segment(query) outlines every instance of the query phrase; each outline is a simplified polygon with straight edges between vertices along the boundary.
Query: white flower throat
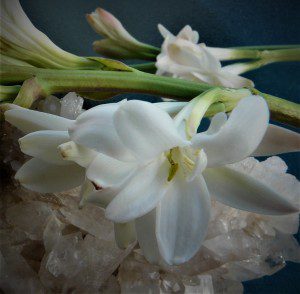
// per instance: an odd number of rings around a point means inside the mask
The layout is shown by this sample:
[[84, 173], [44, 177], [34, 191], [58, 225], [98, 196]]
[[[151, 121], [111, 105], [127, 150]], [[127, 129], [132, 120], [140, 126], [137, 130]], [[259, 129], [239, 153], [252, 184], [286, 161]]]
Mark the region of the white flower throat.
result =
[[190, 147], [178, 148], [180, 147], [175, 147], [166, 152], [165, 155], [170, 164], [168, 176], [167, 181], [170, 182], [175, 177], [176, 173], [180, 170], [183, 174], [187, 181], [192, 181], [196, 175], [200, 173], [206, 168], [207, 164], [207, 158], [205, 152], [201, 149], [193, 149]]

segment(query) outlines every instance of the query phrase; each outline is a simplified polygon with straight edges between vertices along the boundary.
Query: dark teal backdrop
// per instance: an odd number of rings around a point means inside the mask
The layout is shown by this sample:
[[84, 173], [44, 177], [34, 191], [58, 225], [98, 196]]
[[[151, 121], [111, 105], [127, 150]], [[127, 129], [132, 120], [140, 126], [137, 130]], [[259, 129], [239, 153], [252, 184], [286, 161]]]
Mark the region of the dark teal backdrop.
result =
[[[20, 0], [23, 8], [34, 24], [45, 33], [60, 47], [75, 54], [89, 56], [95, 55], [92, 49], [92, 42], [100, 37], [89, 27], [85, 19], [85, 14], [93, 11], [96, 7], [101, 6], [116, 15], [130, 32], [140, 40], [157, 46], [161, 45], [162, 39], [157, 30], [157, 23], [161, 23], [176, 34], [184, 25], [189, 24], [199, 32], [200, 40], [210, 46], [218, 46], [222, 47], [260, 45], [291, 44], [300, 44], [300, 0], [294, 0], [196, 0], [67, 0]], [[300, 63], [281, 63], [269, 65], [264, 68], [247, 74], [247, 77], [254, 80], [257, 88], [261, 91], [294, 101], [299, 103], [300, 81]], [[244, 283], [246, 293], [300, 293], [300, 265], [289, 263], [287, 267], [278, 273], [272, 276]], [[300, 178], [300, 156], [295, 154], [281, 156], [288, 164], [290, 173]]]

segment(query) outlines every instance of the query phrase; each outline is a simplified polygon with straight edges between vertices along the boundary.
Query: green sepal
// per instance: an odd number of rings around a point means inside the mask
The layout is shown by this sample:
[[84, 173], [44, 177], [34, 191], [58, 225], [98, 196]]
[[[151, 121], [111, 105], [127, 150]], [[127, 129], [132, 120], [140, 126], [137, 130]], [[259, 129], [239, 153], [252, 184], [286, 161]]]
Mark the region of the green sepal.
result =
[[132, 68], [121, 62], [116, 60], [99, 57], [86, 57], [87, 59], [92, 60], [98, 62], [103, 65], [102, 70], [107, 71], [119, 71], [132, 72], [136, 70]]

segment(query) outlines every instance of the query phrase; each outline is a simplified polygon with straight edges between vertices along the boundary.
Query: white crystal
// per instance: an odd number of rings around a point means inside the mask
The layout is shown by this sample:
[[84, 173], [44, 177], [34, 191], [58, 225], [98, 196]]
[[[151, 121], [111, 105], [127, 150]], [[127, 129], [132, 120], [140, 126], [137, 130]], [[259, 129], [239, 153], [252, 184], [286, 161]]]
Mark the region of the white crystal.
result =
[[38, 110], [52, 114], [56, 115], [60, 115], [61, 111], [61, 104], [60, 100], [56, 97], [52, 95], [51, 95], [40, 101], [38, 106]]
[[101, 294], [117, 294], [121, 293], [120, 285], [117, 279], [113, 274], [108, 280], [99, 290]]
[[[40, 276], [43, 282], [49, 287], [52, 285], [56, 285], [57, 289], [63, 289], [64, 292], [70, 291], [70, 289], [76, 289], [79, 294], [84, 288], [97, 289], [106, 284], [105, 283], [123, 260], [129, 253], [132, 249], [122, 250], [118, 249], [113, 241], [100, 240], [90, 235], [86, 235], [83, 240], [81, 233], [75, 233], [73, 234], [61, 236], [54, 246], [52, 250], [42, 264], [42, 268], [40, 271]], [[48, 280], [52, 280], [50, 284]]]
[[40, 101], [39, 102], [37, 108], [40, 111], [52, 114], [57, 115], [70, 119], [76, 119], [77, 116], [82, 113], [83, 110], [82, 110], [84, 99], [79, 96], [75, 93], [71, 92], [67, 94], [61, 99], [60, 99], [52, 95], [51, 95]]
[[38, 201], [27, 202], [21, 202], [7, 209], [6, 214], [6, 218], [9, 223], [13, 225], [27, 233], [30, 238], [36, 240], [42, 240], [43, 236], [43, 232], [46, 225], [46, 221], [48, 217], [52, 214], [52, 210], [47, 203], [42, 202]]
[[119, 268], [119, 272], [118, 277], [121, 287], [121, 294], [126, 294], [155, 293], [160, 293], [160, 280], [159, 267], [154, 265], [149, 264], [146, 260], [142, 258], [138, 258], [133, 254], [132, 254], [126, 258]]
[[184, 280], [185, 292], [183, 293], [188, 294], [192, 294], [196, 293], [203, 294], [214, 294], [214, 290], [213, 288], [212, 277], [209, 275], [198, 275], [198, 276], [188, 279], [186, 279]]
[[53, 214], [47, 219], [47, 224], [44, 230], [43, 235], [43, 239], [46, 252], [50, 252], [53, 248], [62, 235], [62, 232], [66, 225], [64, 224]]
[[27, 240], [28, 240], [27, 234], [22, 230], [18, 228], [9, 229], [2, 228], [4, 229], [0, 229], [0, 246], [8, 246], [22, 244]]
[[78, 200], [74, 197], [70, 197], [65, 196], [63, 200], [65, 205], [59, 209], [61, 213], [69, 223], [92, 235], [101, 239], [110, 241], [114, 241], [113, 223], [107, 220], [104, 215], [104, 210], [101, 208], [93, 205], [87, 204], [83, 208], [79, 208]]
[[160, 280], [161, 280], [160, 284], [161, 292], [164, 293], [185, 293], [185, 288], [183, 282], [181, 281], [181, 277], [178, 276], [170, 273], [164, 273], [160, 275]]
[[81, 257], [78, 253], [80, 249], [80, 244], [82, 240], [81, 233], [78, 233], [73, 235], [69, 235], [62, 237], [59, 243], [56, 243], [53, 249], [49, 254], [46, 266], [48, 270], [54, 277], [58, 277], [62, 275], [69, 278], [76, 275], [80, 269], [82, 262]]
[[84, 102], [83, 98], [80, 97], [75, 94], [77, 93], [71, 92], [70, 92], [61, 99], [61, 110], [60, 115], [63, 117], [70, 119], [76, 119], [76, 118], [82, 111], [83, 102]]
[[17, 247], [6, 247], [1, 249], [0, 256], [0, 265], [1, 271], [0, 280], [1, 290], [5, 293], [25, 293], [40, 294], [45, 293], [42, 285], [39, 280], [37, 275], [27, 263], [24, 258], [20, 255]]

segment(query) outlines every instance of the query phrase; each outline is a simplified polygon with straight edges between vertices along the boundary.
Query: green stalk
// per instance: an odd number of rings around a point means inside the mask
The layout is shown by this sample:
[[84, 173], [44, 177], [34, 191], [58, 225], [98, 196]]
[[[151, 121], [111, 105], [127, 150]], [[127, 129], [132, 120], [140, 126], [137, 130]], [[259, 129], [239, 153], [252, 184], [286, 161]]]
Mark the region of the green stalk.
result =
[[[296, 44], [297, 45], [283, 45], [251, 46], [231, 47], [227, 48], [211, 47], [206, 47], [213, 52], [215, 51], [216, 56], [218, 56], [218, 51], [226, 55], [221, 58], [222, 61], [245, 59], [259, 59], [273, 56], [276, 57], [276, 61], [299, 61], [300, 59], [299, 54], [300, 56], [300, 45]], [[145, 60], [149, 60], [149, 58], [145, 58], [141, 55], [139, 59]], [[160, 54], [160, 49], [156, 48], [156, 55]], [[141, 63], [141, 70], [143, 70], [143, 66]], [[148, 69], [147, 65], [144, 69]], [[152, 59], [154, 55], [153, 54]]]
[[44, 91], [48, 93], [63, 93], [71, 91], [82, 92], [113, 92], [117, 94], [122, 93], [142, 93], [170, 97], [180, 100], [184, 100], [195, 97], [200, 93], [214, 87], [204, 83], [200, 83], [167, 77], [158, 76], [137, 71], [132, 72], [112, 71], [70, 70], [62, 70], [44, 69], [29, 67], [8, 66], [2, 65], [0, 73], [0, 83], [17, 83], [31, 78], [36, 77], [38, 81], [43, 87]]
[[[178, 79], [150, 74], [137, 71], [130, 72], [126, 71], [114, 71], [64, 70], [41, 69], [30, 67], [8, 66], [2, 65], [0, 72], [0, 83], [17, 83], [26, 80], [23, 85], [14, 103], [24, 107], [30, 107], [35, 99], [57, 93], [65, 93], [70, 91], [92, 93], [98, 92], [103, 93], [113, 93], [117, 94], [126, 93], [139, 93], [150, 94], [177, 99], [183, 101], [190, 100], [205, 91], [216, 88], [207, 84]], [[255, 89], [251, 89], [252, 93], [260, 95], [265, 98], [269, 106], [272, 118], [280, 122], [287, 123], [296, 126], [300, 126], [300, 105], [274, 96], [262, 93]], [[231, 111], [236, 101], [232, 104], [228, 98], [224, 104], [226, 111]], [[239, 90], [233, 89], [227, 89], [233, 92]], [[209, 112], [212, 116], [215, 113]], [[215, 108], [219, 109], [219, 105]]]
[[300, 48], [298, 47], [299, 48], [290, 49], [270, 50], [265, 50], [261, 52], [260, 57], [263, 60], [269, 60], [269, 62], [277, 62], [296, 61], [300, 61]]
[[268, 50], [249, 49], [241, 47], [239, 48], [221, 48], [207, 47], [213, 55], [217, 56], [221, 61], [225, 61], [245, 59], [271, 60], [271, 62], [290, 61], [300, 61], [300, 47]]
[[9, 100], [16, 98], [20, 90], [21, 86], [17, 85], [11, 86], [6, 86], [0, 85], [0, 100], [1, 102]]
[[269, 50], [286, 49], [292, 49], [299, 48], [300, 46], [300, 44], [295, 44], [291, 45], [267, 45], [249, 46], [231, 47], [229, 48], [236, 49], [240, 49], [244, 50], [246, 49], [255, 50]]
[[[240, 63], [243, 65], [248, 65], [244, 71], [237, 73], [238, 74], [249, 71], [257, 69], [271, 63], [277, 62], [281, 62], [300, 61], [300, 48], [295, 46], [295, 47], [280, 49], [259, 50], [253, 49], [245, 49], [242, 47], [240, 49], [230, 48], [228, 49], [224, 48], [213, 48], [216, 49], [220, 49], [228, 51], [228, 56], [222, 60], [228, 60], [251, 59], [255, 59], [246, 63]], [[141, 71], [151, 73], [155, 73], [156, 71], [155, 62], [151, 62], [147, 63], [137, 64], [130, 66]], [[285, 46], [278, 46], [279, 49]], [[232, 66], [238, 65], [236, 62]], [[266, 48], [269, 46], [265, 46], [261, 48]], [[234, 49], [234, 51], [230, 51]]]
[[300, 127], [300, 104], [289, 101], [272, 95], [263, 93], [255, 89], [252, 89], [252, 93], [258, 95], [262, 96], [267, 101], [269, 108], [271, 111], [271, 119], [298, 127]]
[[151, 73], [155, 73], [157, 69], [156, 70], [155, 62], [150, 62], [146, 63], [136, 64], [130, 65], [131, 67], [144, 72]]

